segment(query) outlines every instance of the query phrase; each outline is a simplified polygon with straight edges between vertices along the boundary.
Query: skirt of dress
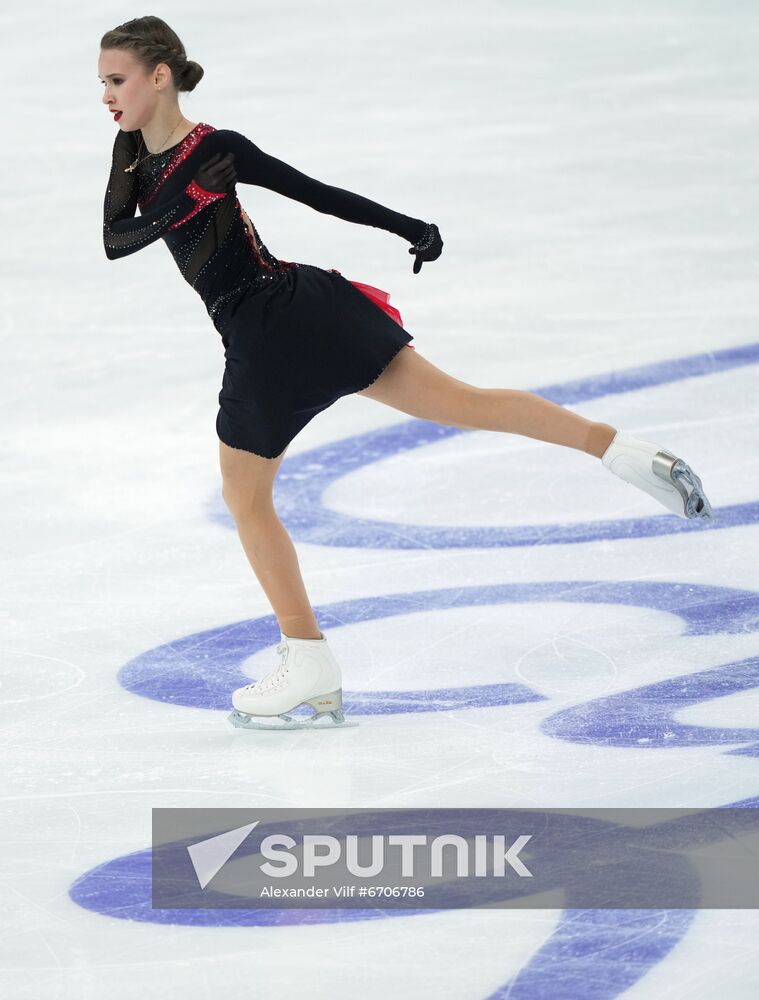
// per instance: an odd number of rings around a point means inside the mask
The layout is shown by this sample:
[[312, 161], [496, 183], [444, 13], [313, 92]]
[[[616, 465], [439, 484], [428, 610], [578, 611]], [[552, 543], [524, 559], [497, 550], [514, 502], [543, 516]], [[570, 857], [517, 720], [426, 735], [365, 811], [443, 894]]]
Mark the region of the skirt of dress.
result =
[[305, 425], [315, 416], [343, 396], [366, 388], [379, 376], [396, 354], [414, 338], [402, 327], [400, 313], [389, 304], [389, 294], [373, 286], [350, 281], [335, 270], [325, 270], [314, 265], [299, 264], [269, 288], [241, 297], [219, 318], [225, 350], [225, 365], [216, 424], [217, 435], [224, 444], [268, 458], [277, 458]]

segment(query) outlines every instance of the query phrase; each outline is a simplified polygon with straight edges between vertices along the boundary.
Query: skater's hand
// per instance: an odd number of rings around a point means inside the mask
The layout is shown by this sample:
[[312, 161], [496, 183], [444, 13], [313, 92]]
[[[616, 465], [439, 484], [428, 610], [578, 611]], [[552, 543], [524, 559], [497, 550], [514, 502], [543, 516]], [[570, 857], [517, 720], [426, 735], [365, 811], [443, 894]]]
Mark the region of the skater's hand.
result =
[[428, 225], [427, 230], [417, 243], [412, 246], [409, 250], [409, 254], [415, 255], [415, 259], [413, 267], [413, 274], [419, 274], [423, 262], [436, 260], [442, 254], [443, 243], [437, 225], [433, 223]]
[[207, 191], [217, 193], [232, 191], [236, 180], [236, 174], [233, 163], [234, 154], [230, 152], [223, 156], [217, 152], [201, 166], [194, 179], [198, 185]]

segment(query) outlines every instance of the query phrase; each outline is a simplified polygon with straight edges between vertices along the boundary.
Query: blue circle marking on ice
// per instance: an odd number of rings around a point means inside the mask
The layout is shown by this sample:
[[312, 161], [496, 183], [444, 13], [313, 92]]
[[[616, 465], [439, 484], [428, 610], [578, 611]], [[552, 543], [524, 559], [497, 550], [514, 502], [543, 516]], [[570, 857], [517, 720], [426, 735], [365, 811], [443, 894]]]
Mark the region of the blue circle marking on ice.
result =
[[[678, 748], [698, 746], [722, 746], [759, 740], [759, 728], [692, 725], [680, 723], [673, 717], [679, 712], [694, 705], [733, 694], [759, 688], [759, 656], [680, 676], [588, 702], [562, 710], [544, 720], [539, 729], [547, 735], [572, 742], [631, 748]], [[733, 755], [759, 757], [759, 742], [725, 751]]]
[[[551, 936], [516, 975], [486, 1000], [544, 1000], [548, 996], [560, 997], [568, 981], [591, 983], [591, 990], [582, 996], [597, 1000], [610, 1000], [642, 978], [649, 970], [665, 958], [686, 933], [695, 916], [695, 910], [650, 910], [628, 909], [598, 910], [564, 909]], [[416, 917], [441, 912], [434, 909], [409, 911], [375, 907], [363, 910], [209, 909], [164, 910], [153, 908], [151, 851], [147, 849], [106, 862], [77, 879], [68, 891], [72, 901], [85, 909], [112, 918], [157, 924], [223, 929], [227, 927], [288, 927], [337, 923], [341, 924], [396, 917]], [[598, 969], [598, 952], [613, 953], [614, 959]]]
[[[444, 527], [368, 520], [325, 508], [322, 497], [333, 482], [376, 461], [469, 432], [418, 418], [398, 424], [351, 437], [284, 459], [275, 482], [277, 512], [294, 540], [338, 547], [367, 547], [385, 549], [514, 547], [579, 543], [624, 538], [638, 538], [732, 527], [759, 521], [759, 500], [720, 507], [714, 520], [681, 518], [671, 513], [649, 517], [504, 527], [462, 525]], [[563, 406], [697, 377], [711, 375], [759, 362], [759, 344], [750, 344], [593, 376], [532, 390], [539, 395]], [[233, 521], [219, 494], [209, 502], [209, 517], [217, 523], [233, 528]]]
[[[567, 982], [592, 983], [582, 995], [601, 1000], [614, 997], [640, 980], [653, 966], [662, 961], [682, 938], [695, 916], [695, 909], [581, 909], [571, 907], [577, 891], [569, 873], [567, 884], [554, 886], [564, 891], [567, 902], [556, 929], [515, 977], [491, 994], [489, 1000], [518, 997], [528, 1000], [562, 995]], [[152, 850], [144, 850], [108, 861], [81, 875], [70, 887], [69, 898], [84, 909], [114, 918], [158, 924], [213, 928], [234, 927], [282, 927], [355, 922], [393, 917], [414, 917], [441, 912], [441, 908], [415, 909], [351, 908], [296, 909], [224, 907], [229, 897], [211, 887], [200, 890], [188, 886], [184, 899], [200, 904], [176, 910], [152, 906]], [[650, 852], [650, 828], [642, 839], [640, 849], [646, 851], [646, 869], [676, 893], [678, 899], [688, 898], [695, 908], [701, 895], [699, 874], [684, 857], [675, 861], [670, 851]], [[391, 820], [394, 832], [403, 831], [436, 833], [435, 823], [446, 825], [445, 810], [430, 814], [429, 810], [400, 812]], [[605, 821], [568, 814], [555, 817], [559, 835], [575, 842], [593, 831], [601, 832]], [[620, 896], [639, 870], [634, 848], [631, 855], [624, 851], [604, 876]], [[687, 844], [691, 826], [700, 844], [702, 829], [692, 816], [668, 824], [679, 849]], [[370, 814], [350, 817], [352, 832], [369, 835], [389, 821], [386, 811], [379, 818]], [[457, 819], [458, 832], [472, 836], [483, 828], [477, 814]], [[283, 820], [276, 830], [296, 836], [306, 831], [309, 820]], [[504, 886], [507, 900], [533, 892], [532, 886], [512, 882]], [[185, 842], [165, 846], [180, 871]], [[755, 808], [759, 800], [751, 799], [731, 803], [723, 808]], [[597, 967], [598, 950], [616, 959]], [[249, 843], [239, 846], [240, 855], [259, 850]], [[455, 885], [448, 904], [457, 902]], [[529, 810], [522, 810], [523, 818], [529, 818]], [[545, 819], [538, 810], [537, 822]]]
[[[315, 609], [321, 628], [328, 629], [407, 614], [487, 605], [556, 602], [625, 605], [672, 613], [683, 619], [684, 635], [743, 634], [759, 628], [759, 592], [670, 581], [625, 581], [573, 580], [472, 586], [373, 596], [331, 603]], [[280, 634], [275, 616], [268, 615], [191, 634], [141, 653], [122, 667], [117, 678], [126, 690], [161, 702], [216, 710], [229, 709], [231, 691], [252, 679], [242, 671], [245, 659], [272, 645], [272, 633]], [[367, 715], [438, 711], [496, 706], [544, 700], [544, 696], [521, 683], [504, 682], [456, 688], [343, 693], [346, 712]], [[589, 703], [597, 709], [586, 717], [587, 704], [570, 709], [546, 721], [560, 739], [587, 738], [587, 731], [597, 731], [599, 742], [608, 742], [622, 717], [628, 730], [643, 738], [665, 722], [671, 730], [674, 725], [668, 715], [692, 702], [686, 700], [692, 675], [657, 684], [645, 710], [652, 713], [651, 701], [661, 691], [667, 706], [648, 724], [644, 713], [635, 721], [636, 698], [645, 688]], [[738, 690], [750, 686], [746, 668], [731, 680], [720, 673], [721, 667], [698, 676], [699, 700], [716, 697], [727, 688]], [[609, 715], [606, 704], [613, 702], [615, 715]], [[756, 738], [749, 730], [745, 740]]]

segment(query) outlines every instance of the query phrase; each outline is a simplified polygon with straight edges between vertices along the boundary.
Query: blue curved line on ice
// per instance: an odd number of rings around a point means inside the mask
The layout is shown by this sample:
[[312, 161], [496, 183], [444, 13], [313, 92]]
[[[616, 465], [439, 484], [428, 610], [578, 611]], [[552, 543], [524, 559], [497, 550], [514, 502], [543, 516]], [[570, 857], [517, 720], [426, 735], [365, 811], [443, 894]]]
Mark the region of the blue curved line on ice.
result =
[[[636, 982], [665, 957], [684, 936], [695, 915], [695, 910], [588, 910], [566, 909], [548, 940], [513, 978], [489, 996], [487, 1000], [537, 1000], [565, 996], [567, 982], [592, 983], [592, 992], [572, 994], [597, 1000], [611, 1000]], [[378, 908], [301, 910], [271, 909], [194, 909], [170, 910], [153, 908], [151, 850], [144, 850], [106, 862], [79, 877], [68, 890], [71, 900], [82, 908], [112, 918], [163, 925], [200, 927], [219, 930], [230, 927], [301, 927], [414, 917], [442, 912], [436, 909], [407, 910]], [[610, 958], [599, 969], [599, 950]]]
[[[514, 547], [582, 543], [600, 540], [647, 537], [727, 528], [759, 521], [759, 500], [718, 508], [715, 521], [681, 519], [670, 513], [641, 518], [500, 527], [484, 526], [430, 526], [362, 519], [325, 508], [322, 495], [333, 482], [374, 462], [470, 431], [415, 419], [341, 440], [284, 459], [274, 486], [278, 513], [294, 540], [337, 547], [366, 547], [386, 549]], [[538, 388], [533, 392], [563, 406], [730, 370], [759, 362], [759, 343], [665, 361]], [[227, 527], [235, 526], [219, 494], [209, 504], [209, 518]]]
[[[596, 910], [567, 908], [562, 911], [560, 922], [548, 940], [513, 978], [489, 996], [488, 1000], [536, 1000], [567, 995], [567, 984], [583, 983], [582, 992], [571, 994], [592, 1000], [610, 1000], [641, 979], [654, 965], [661, 961], [683, 937], [695, 915], [695, 909], [661, 910], [620, 909]], [[152, 854], [150, 848], [108, 861], [83, 874], [69, 887], [69, 898], [82, 908], [108, 917], [157, 924], [212, 928], [237, 927], [281, 927], [355, 922], [442, 912], [437, 909], [291, 909], [161, 909], [152, 907]], [[684, 890], [698, 898], [698, 877], [681, 866], [678, 877], [680, 899]], [[727, 804], [723, 808], [757, 808], [759, 799], [753, 798]], [[599, 950], [610, 960], [598, 965]], [[571, 825], [574, 819], [569, 815], [565, 821]]]
[[[407, 614], [487, 605], [554, 602], [606, 604], [648, 608], [677, 615], [684, 621], [683, 635], [741, 634], [759, 629], [759, 593], [732, 588], [667, 581], [615, 581], [573, 580], [457, 587], [367, 597], [330, 603], [314, 609], [323, 630]], [[243, 662], [255, 653], [272, 645], [272, 636], [279, 638], [279, 627], [273, 614], [204, 630], [148, 650], [124, 665], [118, 673], [119, 684], [133, 693], [166, 703], [217, 710], [230, 708], [230, 692], [252, 680], [243, 670]], [[391, 691], [343, 692], [347, 712], [366, 715], [478, 708], [543, 700], [544, 696], [520, 683], [469, 685], [456, 688]], [[581, 721], [559, 725], [556, 735], [566, 739], [583, 733]], [[628, 692], [615, 698], [633, 698], [635, 693]], [[681, 704], [671, 697], [673, 711]], [[605, 720], [607, 727], [614, 724], [614, 718]], [[678, 679], [687, 687], [689, 677]], [[722, 681], [715, 680], [714, 692]], [[603, 718], [593, 725], [603, 726]]]
[[[759, 727], [689, 725], [677, 721], [676, 714], [692, 706], [708, 701], [759, 688], [759, 656], [740, 661], [735, 661], [590, 701], [560, 711], [546, 718], [540, 725], [540, 730], [549, 736], [577, 743], [642, 749], [729, 745], [759, 739]], [[733, 755], [759, 757], [759, 742], [748, 746], [741, 746], [725, 752]]]

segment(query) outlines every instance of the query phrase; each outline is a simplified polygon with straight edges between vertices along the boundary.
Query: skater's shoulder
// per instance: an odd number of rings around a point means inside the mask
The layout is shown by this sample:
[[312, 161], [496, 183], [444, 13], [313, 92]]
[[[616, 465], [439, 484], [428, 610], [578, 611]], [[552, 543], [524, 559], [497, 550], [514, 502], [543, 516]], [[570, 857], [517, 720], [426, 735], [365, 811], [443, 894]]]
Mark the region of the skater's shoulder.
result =
[[240, 131], [230, 128], [214, 128], [214, 135], [219, 142], [231, 147], [237, 147], [241, 149], [244, 147], [248, 150], [254, 150], [258, 149], [254, 141], [246, 134]]
[[213, 129], [216, 135], [223, 138], [234, 137], [247, 138], [241, 131], [226, 127], [218, 127], [214, 126]]

